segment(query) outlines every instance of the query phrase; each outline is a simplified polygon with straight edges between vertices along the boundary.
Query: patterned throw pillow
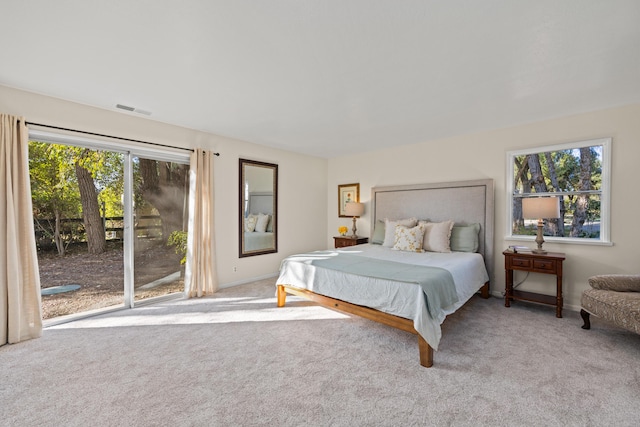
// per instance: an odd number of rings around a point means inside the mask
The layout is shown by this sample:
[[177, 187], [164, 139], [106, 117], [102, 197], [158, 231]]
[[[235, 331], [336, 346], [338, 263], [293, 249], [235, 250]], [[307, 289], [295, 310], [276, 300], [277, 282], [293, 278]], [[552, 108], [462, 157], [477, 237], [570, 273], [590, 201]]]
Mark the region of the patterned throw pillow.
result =
[[417, 218], [407, 218], [409, 219], [393, 220], [385, 219], [385, 234], [383, 244], [383, 246], [388, 247], [393, 247], [395, 242], [395, 226], [400, 225], [408, 227], [412, 227], [416, 226], [417, 222]]
[[422, 252], [422, 248], [424, 235], [424, 226], [420, 225], [411, 228], [400, 225], [395, 226], [395, 242], [392, 249], [397, 250], [413, 252]]
[[244, 231], [247, 232], [254, 232], [256, 225], [257, 221], [257, 217], [253, 215], [249, 215], [246, 219], [245, 217], [244, 226]]

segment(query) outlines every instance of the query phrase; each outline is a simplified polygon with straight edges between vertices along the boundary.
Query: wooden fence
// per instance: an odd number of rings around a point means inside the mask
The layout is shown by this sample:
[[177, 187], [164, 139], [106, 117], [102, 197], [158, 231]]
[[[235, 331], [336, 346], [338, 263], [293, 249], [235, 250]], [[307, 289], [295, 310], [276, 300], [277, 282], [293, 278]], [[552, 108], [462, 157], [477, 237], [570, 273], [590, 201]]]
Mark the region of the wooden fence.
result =
[[[162, 224], [160, 215], [137, 215], [134, 219], [134, 229], [137, 238], [146, 238], [153, 239], [162, 237]], [[74, 241], [79, 242], [85, 240], [85, 233], [84, 224], [82, 218], [66, 218], [61, 220], [60, 232], [65, 241]], [[46, 218], [44, 219], [34, 219], [34, 225], [36, 241], [40, 247], [54, 245], [53, 237], [55, 230], [55, 219]], [[107, 240], [122, 240], [124, 227], [124, 217], [102, 217]]]

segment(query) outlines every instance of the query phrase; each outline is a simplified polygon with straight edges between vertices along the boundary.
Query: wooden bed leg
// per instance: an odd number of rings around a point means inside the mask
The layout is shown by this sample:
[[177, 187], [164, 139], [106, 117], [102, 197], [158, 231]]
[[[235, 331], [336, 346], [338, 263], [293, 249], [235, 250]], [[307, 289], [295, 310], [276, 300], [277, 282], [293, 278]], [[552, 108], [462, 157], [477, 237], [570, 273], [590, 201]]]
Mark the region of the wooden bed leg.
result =
[[420, 356], [420, 365], [427, 368], [432, 367], [433, 363], [433, 350], [430, 345], [426, 342], [422, 336], [418, 334], [418, 344]]
[[590, 328], [590, 313], [586, 311], [583, 309], [581, 309], [580, 314], [582, 318], [584, 323], [582, 327], [582, 329], [589, 330]]
[[486, 282], [480, 290], [481, 290], [481, 297], [485, 299], [488, 299], [490, 296], [489, 282]]
[[284, 307], [286, 302], [286, 293], [285, 289], [283, 285], [277, 285], [277, 307]]

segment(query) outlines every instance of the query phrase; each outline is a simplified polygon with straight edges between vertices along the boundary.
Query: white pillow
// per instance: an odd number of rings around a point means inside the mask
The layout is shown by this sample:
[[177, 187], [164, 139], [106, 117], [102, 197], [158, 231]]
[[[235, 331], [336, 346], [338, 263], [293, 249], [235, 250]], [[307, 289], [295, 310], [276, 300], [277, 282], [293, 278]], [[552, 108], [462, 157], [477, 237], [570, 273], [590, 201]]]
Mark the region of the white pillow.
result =
[[423, 249], [432, 252], [441, 252], [446, 253], [451, 252], [450, 245], [450, 241], [451, 231], [455, 222], [450, 220], [447, 221], [436, 223], [429, 222], [423, 223], [426, 227], [423, 242]]
[[400, 225], [395, 226], [395, 242], [392, 249], [397, 250], [413, 252], [422, 252], [423, 240], [425, 225], [419, 225], [411, 228]]
[[253, 232], [255, 229], [257, 221], [257, 217], [253, 215], [249, 215], [244, 221], [244, 231], [247, 232]]
[[417, 222], [417, 218], [412, 218], [397, 220], [390, 220], [385, 218], [385, 235], [384, 239], [383, 246], [388, 247], [393, 247], [395, 243], [395, 229], [396, 225], [401, 225], [407, 227], [412, 227], [416, 226]]
[[256, 223], [255, 227], [255, 231], [258, 232], [265, 232], [269, 221], [269, 215], [264, 214], [260, 213], [261, 214], [258, 214]]

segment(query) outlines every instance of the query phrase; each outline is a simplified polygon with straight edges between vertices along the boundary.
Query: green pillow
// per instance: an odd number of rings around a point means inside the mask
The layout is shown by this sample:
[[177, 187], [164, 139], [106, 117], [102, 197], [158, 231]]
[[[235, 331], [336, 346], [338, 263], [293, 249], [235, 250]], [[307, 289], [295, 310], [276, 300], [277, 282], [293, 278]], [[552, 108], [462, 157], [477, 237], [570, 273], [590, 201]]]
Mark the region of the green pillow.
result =
[[374, 227], [373, 235], [371, 239], [371, 243], [374, 244], [383, 244], [385, 236], [385, 222], [381, 220], [377, 220]]
[[477, 252], [479, 247], [478, 235], [480, 230], [480, 224], [477, 223], [465, 226], [453, 226], [450, 239], [450, 246], [452, 251], [465, 252]]

